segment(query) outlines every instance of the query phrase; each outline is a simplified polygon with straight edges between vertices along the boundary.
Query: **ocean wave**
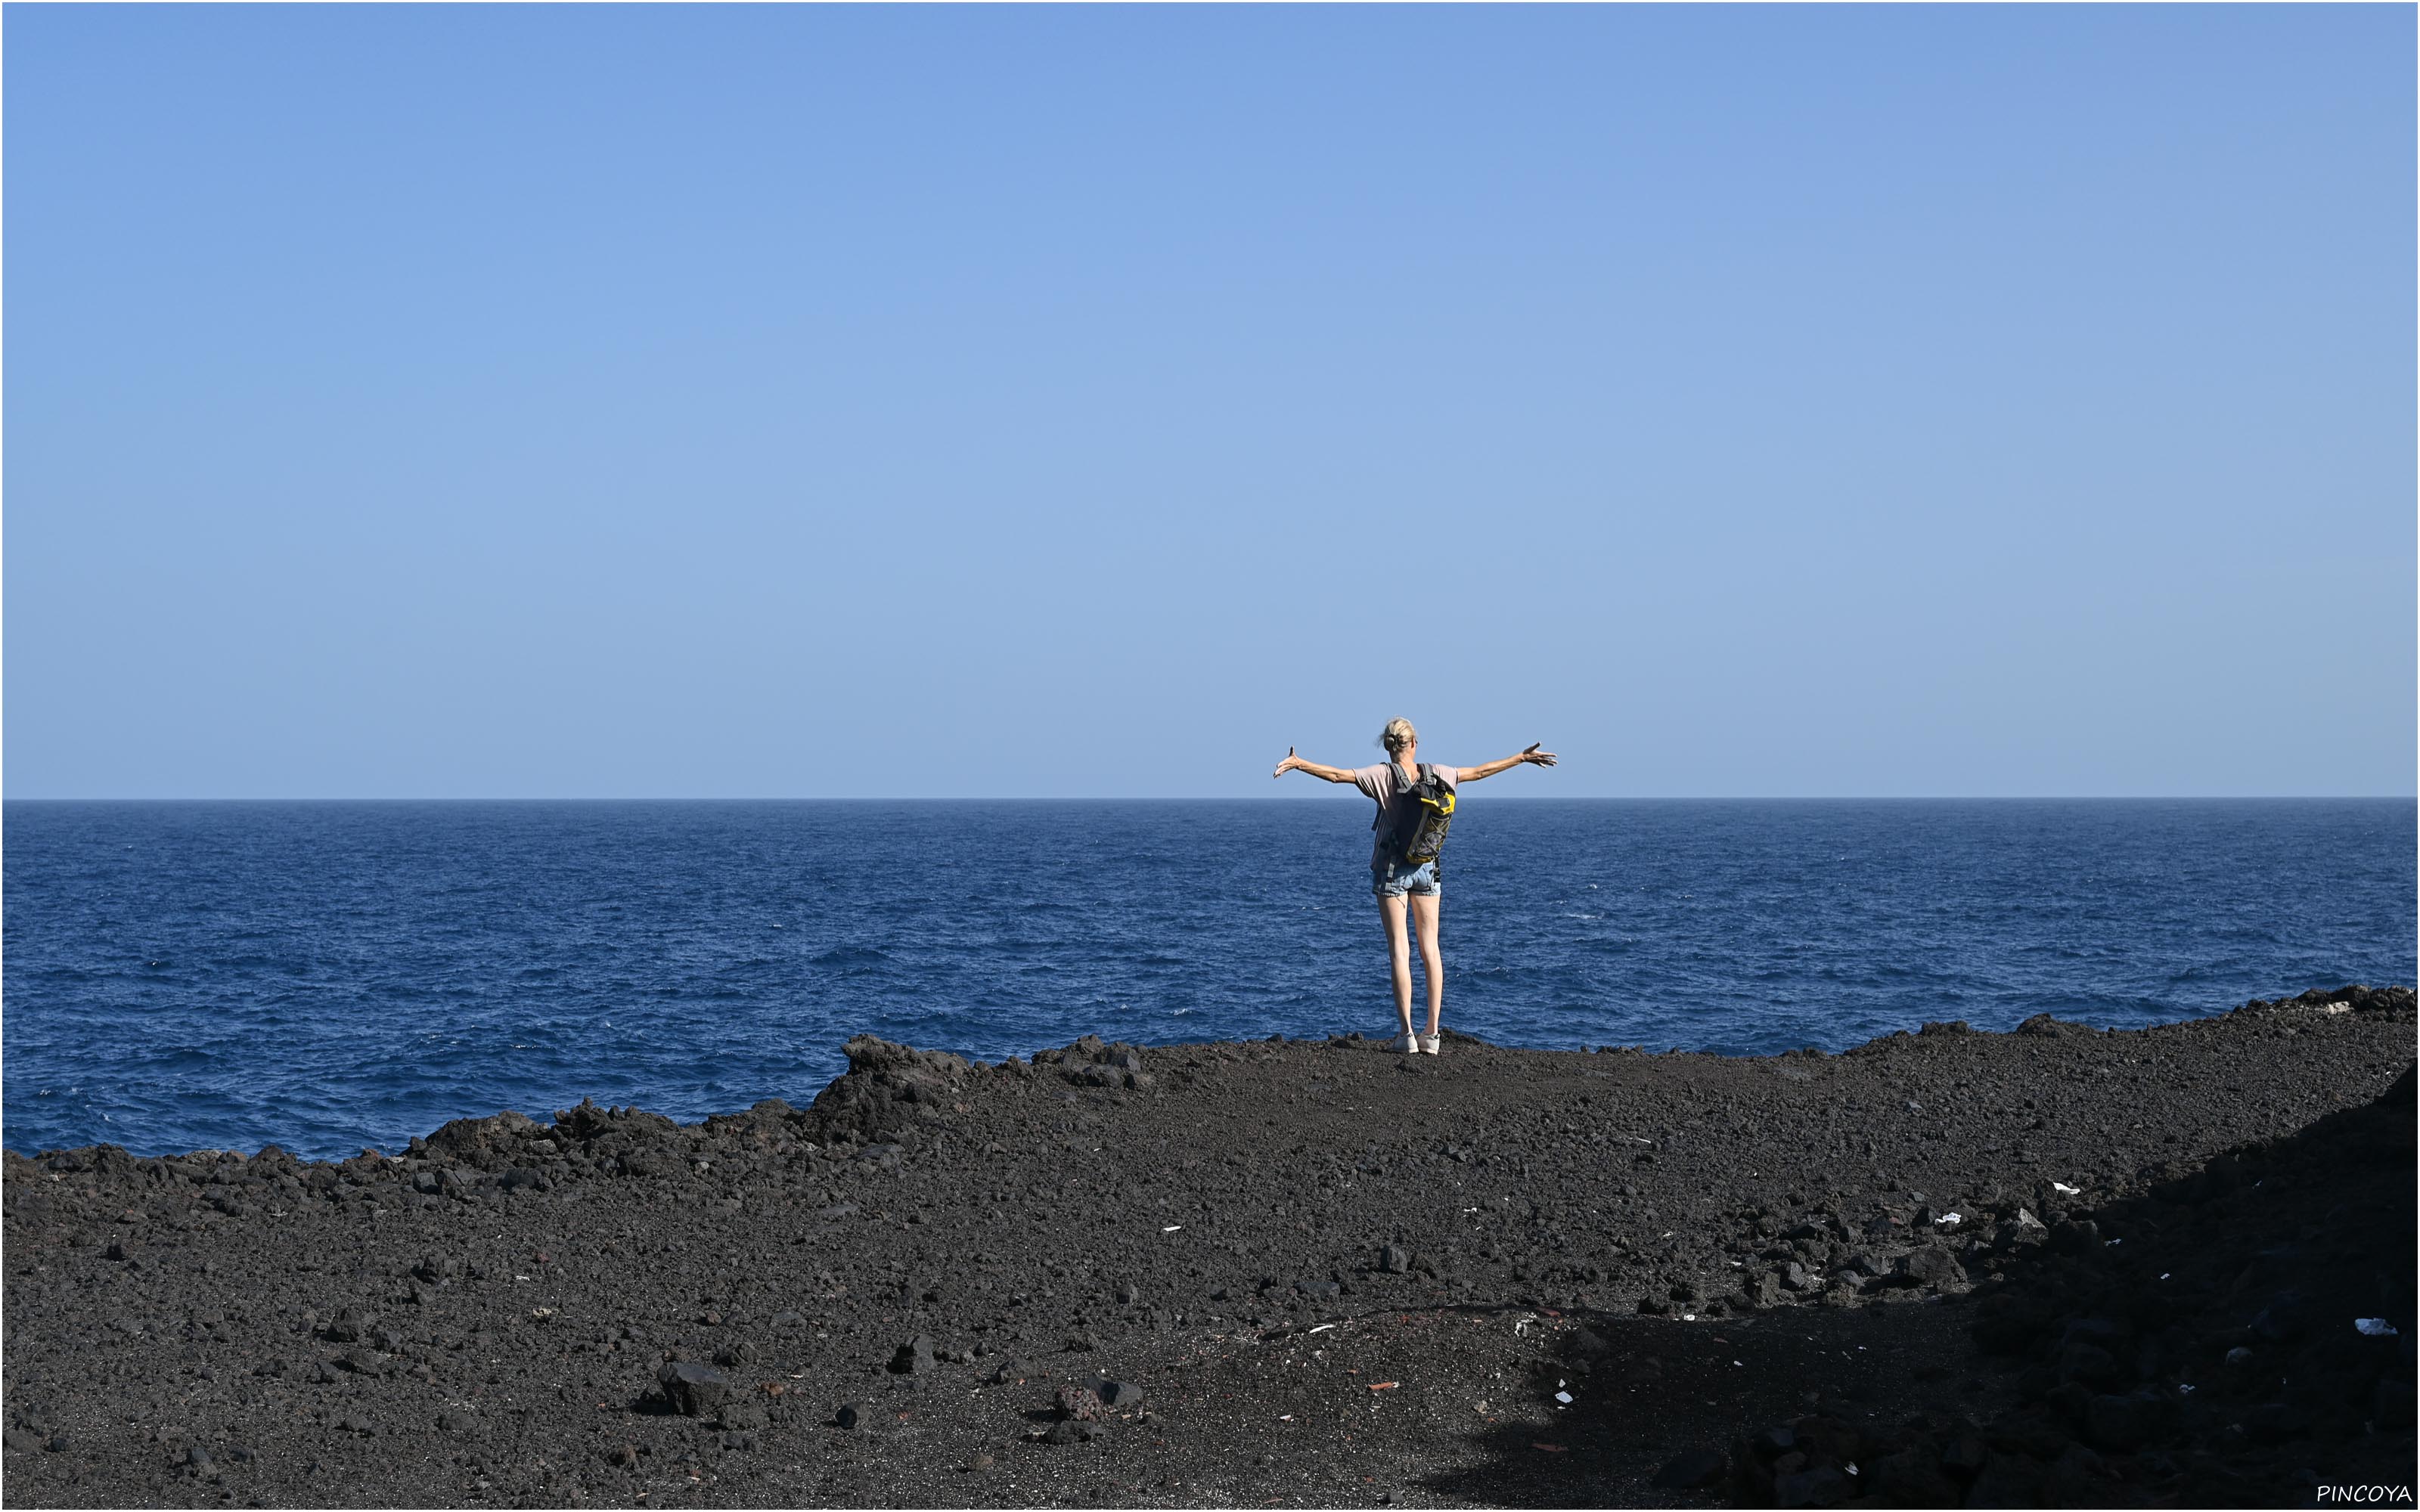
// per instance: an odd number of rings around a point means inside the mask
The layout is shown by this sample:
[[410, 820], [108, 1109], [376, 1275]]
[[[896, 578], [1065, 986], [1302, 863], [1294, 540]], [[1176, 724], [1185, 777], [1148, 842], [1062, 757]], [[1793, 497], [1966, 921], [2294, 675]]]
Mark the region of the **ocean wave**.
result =
[[[1054, 807], [1046, 826], [1015, 806], [702, 806], [644, 829], [599, 821], [581, 806], [365, 809], [347, 819], [382, 841], [333, 853], [279, 810], [8, 807], [8, 1138], [15, 1149], [114, 1139], [147, 1149], [283, 1146], [314, 1155], [393, 1148], [455, 1116], [565, 1106], [585, 1094], [691, 1115], [814, 1090], [856, 1031], [998, 1057], [1102, 1032], [1142, 1041], [1323, 1036], [1391, 1019], [1387, 964], [1354, 844], [1327, 814], [1240, 804], [1182, 847], [1169, 843], [1163, 811], [1115, 805]], [[1500, 1042], [1838, 1047], [1944, 1015], [2002, 1028], [2043, 1009], [2098, 1025], [2151, 1022], [2322, 984], [2413, 980], [2412, 804], [2349, 825], [2344, 806], [1960, 806], [1954, 825], [1925, 806], [1532, 805], [1478, 808], [1457, 827], [1456, 903], [1445, 914], [1449, 1022]], [[153, 840], [179, 811], [224, 829], [208, 891]], [[988, 897], [956, 886], [967, 855], [1014, 856], [1017, 885]], [[77, 860], [103, 843], [136, 845], [103, 877]], [[427, 852], [426, 825], [444, 827], [445, 865], [397, 860]]]
[[876, 948], [849, 946], [831, 949], [811, 958], [809, 964], [821, 966], [861, 965], [890, 962], [893, 958], [887, 952]]

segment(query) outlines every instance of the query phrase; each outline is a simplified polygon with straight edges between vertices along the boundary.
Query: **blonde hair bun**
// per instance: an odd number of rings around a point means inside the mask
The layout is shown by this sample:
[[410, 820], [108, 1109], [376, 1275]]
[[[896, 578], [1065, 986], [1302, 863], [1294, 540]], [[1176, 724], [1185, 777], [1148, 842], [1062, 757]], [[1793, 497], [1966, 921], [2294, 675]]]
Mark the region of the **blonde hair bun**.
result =
[[1409, 720], [1399, 717], [1389, 719], [1383, 728], [1378, 743], [1391, 754], [1397, 754], [1417, 743], [1417, 733]]

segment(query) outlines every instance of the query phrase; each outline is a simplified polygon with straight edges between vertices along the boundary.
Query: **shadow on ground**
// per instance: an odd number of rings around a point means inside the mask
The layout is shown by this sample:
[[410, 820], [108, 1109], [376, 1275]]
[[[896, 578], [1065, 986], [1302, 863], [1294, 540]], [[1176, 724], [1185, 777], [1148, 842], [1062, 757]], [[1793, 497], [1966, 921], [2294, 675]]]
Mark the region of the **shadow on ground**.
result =
[[[1518, 1506], [1705, 1505], [1729, 1500], [1728, 1481], [1703, 1491], [1656, 1490], [1649, 1484], [1666, 1462], [1691, 1449], [1727, 1451], [1737, 1438], [1817, 1412], [1870, 1428], [1899, 1426], [1914, 1414], [1938, 1428], [1960, 1412], [1984, 1415], [2006, 1404], [2009, 1392], [1998, 1373], [1980, 1369], [1967, 1334], [1974, 1311], [1966, 1299], [1882, 1304], [1855, 1309], [1796, 1308], [1750, 1317], [1695, 1321], [1581, 1314], [1572, 1316], [1611, 1347], [1596, 1358], [1541, 1365], [1528, 1386], [1547, 1420], [1499, 1424], [1469, 1437], [1486, 1460], [1426, 1478], [1425, 1489], [1455, 1499]], [[1575, 1398], [1568, 1407], [1555, 1402], [1558, 1390]]]
[[[1511, 1505], [1693, 1504], [2070, 1506], [2082, 1505], [2311, 1505], [2349, 1500], [2343, 1488], [2385, 1491], [2370, 1500], [2410, 1505], [2415, 1438], [2414, 1079], [2409, 1071], [2380, 1099], [2195, 1165], [2155, 1168], [2134, 1194], [2088, 1211], [2044, 1211], [2046, 1241], [2001, 1252], [2001, 1276], [1964, 1297], [1844, 1309], [1794, 1308], [1708, 1322], [1588, 1316], [1563, 1341], [1587, 1350], [1532, 1374], [1523, 1421], [1497, 1423], [1471, 1437], [1487, 1459], [1423, 1480], [1436, 1493]], [[1652, 1486], [1659, 1469], [1691, 1450], [1704, 1451], [1705, 1483], [1694, 1490]]]

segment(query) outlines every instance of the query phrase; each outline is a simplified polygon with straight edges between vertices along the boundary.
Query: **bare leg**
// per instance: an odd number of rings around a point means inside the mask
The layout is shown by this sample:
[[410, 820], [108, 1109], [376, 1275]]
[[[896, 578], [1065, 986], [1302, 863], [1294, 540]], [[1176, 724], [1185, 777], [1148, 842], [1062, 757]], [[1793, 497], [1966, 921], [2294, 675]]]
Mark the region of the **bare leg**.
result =
[[[1410, 895], [1411, 924], [1417, 932], [1427, 984], [1427, 1036], [1439, 1034], [1443, 997], [1443, 969], [1439, 932], [1441, 897], [1436, 894]], [[1400, 1000], [1405, 1024], [1409, 1024], [1408, 982], [1407, 978]]]
[[1399, 896], [1379, 896], [1378, 903], [1389, 947], [1394, 1002], [1402, 1034], [1412, 1034], [1412, 989], [1410, 968], [1410, 948], [1407, 936], [1404, 897]]

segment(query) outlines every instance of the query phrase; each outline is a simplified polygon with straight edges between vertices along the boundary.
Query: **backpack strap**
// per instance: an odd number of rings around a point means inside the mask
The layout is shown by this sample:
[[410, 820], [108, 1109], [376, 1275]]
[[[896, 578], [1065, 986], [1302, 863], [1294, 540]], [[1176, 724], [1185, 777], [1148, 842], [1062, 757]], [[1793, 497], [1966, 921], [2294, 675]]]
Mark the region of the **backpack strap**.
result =
[[1390, 754], [1388, 769], [1388, 796], [1379, 797], [1371, 825], [1372, 831], [1377, 831], [1388, 822], [1388, 805], [1392, 798], [1405, 795], [1412, 790], [1407, 786], [1398, 786], [1403, 769]]

